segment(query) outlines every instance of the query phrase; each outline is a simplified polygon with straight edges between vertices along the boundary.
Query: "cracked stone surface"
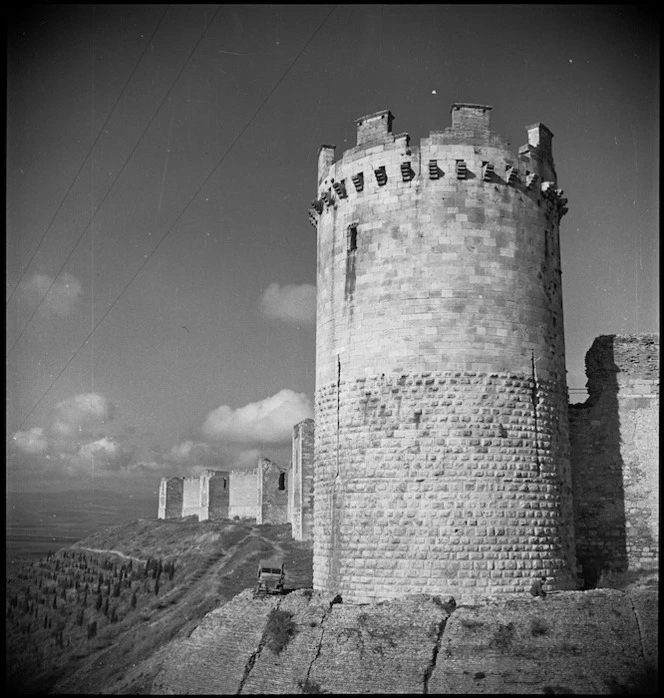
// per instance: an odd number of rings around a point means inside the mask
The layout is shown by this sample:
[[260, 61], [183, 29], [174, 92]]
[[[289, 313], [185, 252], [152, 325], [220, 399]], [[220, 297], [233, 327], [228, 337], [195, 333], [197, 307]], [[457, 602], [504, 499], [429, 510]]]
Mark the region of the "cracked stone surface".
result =
[[[285, 596], [254, 599], [251, 590], [243, 592], [223, 607], [207, 615], [190, 637], [170, 644], [167, 661], [152, 685], [152, 694], [295, 694], [304, 692], [437, 694], [574, 692], [608, 694], [629, 686], [631, 679], [657, 663], [658, 589], [637, 589], [628, 592], [606, 589], [583, 592], [554, 592], [545, 599], [520, 598], [459, 607], [450, 614], [438, 597], [419, 595], [379, 603], [363, 604], [333, 603], [330, 595], [301, 589]], [[291, 614], [298, 630], [282, 651], [275, 655], [266, 641], [265, 630], [270, 611], [276, 607]]]

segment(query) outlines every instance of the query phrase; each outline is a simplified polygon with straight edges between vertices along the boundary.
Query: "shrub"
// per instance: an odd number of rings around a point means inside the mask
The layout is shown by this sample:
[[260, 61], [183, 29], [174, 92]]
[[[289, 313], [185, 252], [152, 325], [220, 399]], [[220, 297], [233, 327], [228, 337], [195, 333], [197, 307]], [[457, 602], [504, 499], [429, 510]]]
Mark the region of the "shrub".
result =
[[483, 622], [470, 618], [462, 618], [460, 622], [462, 626], [470, 630], [475, 630], [478, 628], [483, 626], [484, 624]]
[[579, 654], [580, 652], [578, 647], [567, 639], [564, 639], [560, 646], [561, 651], [565, 653], [574, 654]]
[[297, 631], [297, 625], [292, 621], [293, 615], [289, 612], [273, 609], [269, 615], [264, 634], [265, 642], [270, 649], [274, 654], [278, 654], [285, 648]]
[[499, 649], [504, 650], [508, 649], [511, 645], [514, 637], [514, 627], [512, 622], [505, 625], [501, 624], [500, 623], [495, 633], [491, 643], [499, 648]]
[[323, 692], [319, 684], [308, 679], [304, 681], [300, 681], [299, 684], [302, 694], [322, 694]]
[[532, 618], [530, 624], [531, 634], [534, 636], [539, 636], [547, 634], [549, 632], [549, 628], [546, 622], [539, 618]]

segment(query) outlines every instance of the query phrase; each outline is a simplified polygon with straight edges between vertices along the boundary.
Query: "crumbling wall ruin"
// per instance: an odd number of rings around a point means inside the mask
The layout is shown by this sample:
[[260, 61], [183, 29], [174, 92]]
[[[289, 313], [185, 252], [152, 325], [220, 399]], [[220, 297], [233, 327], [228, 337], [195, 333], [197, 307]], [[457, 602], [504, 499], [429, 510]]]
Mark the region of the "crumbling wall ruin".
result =
[[292, 525], [292, 535], [295, 540], [313, 540], [313, 521], [314, 499], [313, 487], [314, 467], [314, 439], [315, 431], [313, 419], [307, 419], [297, 424], [293, 427], [291, 468], [289, 472], [289, 519]]
[[266, 458], [261, 458], [258, 463], [257, 486], [257, 507], [256, 520], [258, 524], [282, 524], [288, 522], [288, 503], [287, 472], [282, 470], [277, 464]]
[[198, 476], [162, 478], [160, 485], [158, 519], [180, 518], [190, 516], [197, 516], [200, 521], [228, 518], [229, 502], [229, 472], [207, 469]]
[[597, 338], [586, 355], [588, 400], [584, 404], [570, 406], [570, 446], [574, 500], [577, 555], [586, 586], [593, 586], [603, 571], [658, 567], [659, 525], [658, 493], [659, 488], [659, 336], [654, 334], [638, 335], [604, 335]]
[[258, 471], [254, 469], [249, 471], [231, 470], [230, 475], [229, 510], [229, 518], [252, 519], [256, 519], [258, 510]]
[[162, 478], [160, 483], [159, 496], [158, 518], [162, 519], [177, 518], [182, 516], [183, 490], [183, 479], [179, 477], [172, 477], [170, 478]]

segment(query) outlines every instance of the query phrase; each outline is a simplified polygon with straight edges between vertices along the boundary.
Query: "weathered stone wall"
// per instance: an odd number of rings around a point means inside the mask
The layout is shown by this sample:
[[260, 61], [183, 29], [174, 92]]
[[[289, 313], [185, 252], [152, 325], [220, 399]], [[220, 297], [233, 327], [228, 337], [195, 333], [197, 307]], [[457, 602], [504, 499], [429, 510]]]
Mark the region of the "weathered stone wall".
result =
[[282, 524], [288, 522], [288, 503], [287, 472], [281, 469], [278, 465], [266, 458], [260, 458], [258, 464], [257, 491], [257, 508], [256, 519], [258, 524]]
[[162, 478], [160, 483], [158, 519], [178, 518], [182, 516], [183, 496], [183, 483], [182, 478], [176, 477], [170, 478]]
[[293, 538], [297, 540], [313, 540], [313, 513], [314, 501], [313, 488], [314, 466], [314, 419], [307, 419], [294, 426], [292, 442], [291, 486], [290, 499], [290, 519], [292, 526]]
[[182, 480], [183, 485], [182, 504], [182, 511], [181, 516], [185, 517], [194, 515], [200, 518], [203, 502], [203, 489], [205, 489], [205, 501], [207, 498], [207, 489], [199, 476], [185, 477]]
[[229, 476], [229, 518], [237, 517], [241, 518], [256, 519], [258, 510], [258, 499], [257, 494], [258, 490], [257, 473], [257, 469], [246, 471], [231, 470]]
[[213, 520], [218, 519], [228, 519], [229, 491], [229, 472], [222, 470], [209, 470], [204, 473], [208, 478], [208, 518]]
[[211, 518], [215, 519], [228, 518], [228, 484], [229, 476], [228, 472], [206, 469], [199, 477], [182, 477], [162, 478], [159, 491], [159, 505], [158, 518], [162, 519], [196, 515], [200, 521], [205, 521]]
[[[172, 643], [168, 653], [169, 659], [153, 682], [151, 694], [296, 694], [307, 693], [356, 694], [473, 694], [556, 693], [605, 694], [635, 692], [647, 671], [656, 672], [658, 657], [658, 593], [657, 589], [629, 592], [598, 590], [590, 592], [555, 592], [542, 601], [525, 595], [505, 602], [459, 607], [453, 612], [438, 599], [422, 595], [376, 604], [336, 604], [325, 594], [301, 590], [282, 596], [253, 599], [249, 589], [224, 606], [207, 615], [189, 637]], [[286, 614], [295, 631], [279, 653], [273, 650], [267, 621], [273, 609]]]
[[408, 135], [392, 135], [390, 112], [381, 112], [358, 121], [358, 145], [333, 164], [333, 148], [324, 145], [319, 154], [319, 194], [310, 215], [317, 225], [318, 241], [314, 550], [314, 586], [356, 601], [420, 592], [468, 595], [523, 591], [534, 573], [544, 572], [561, 587], [571, 584], [576, 566], [574, 556], [558, 224], [565, 202], [556, 186], [548, 129], [540, 124], [528, 128], [528, 142], [514, 158], [503, 139], [489, 131], [489, 108], [458, 104], [453, 110], [453, 127], [422, 140], [420, 148], [410, 146]]
[[583, 405], [570, 405], [570, 439], [574, 495], [577, 556], [582, 566], [585, 584], [592, 586], [603, 570], [619, 570], [656, 567], [658, 563], [659, 529], [659, 335], [609, 335], [597, 337], [586, 356], [588, 399]]

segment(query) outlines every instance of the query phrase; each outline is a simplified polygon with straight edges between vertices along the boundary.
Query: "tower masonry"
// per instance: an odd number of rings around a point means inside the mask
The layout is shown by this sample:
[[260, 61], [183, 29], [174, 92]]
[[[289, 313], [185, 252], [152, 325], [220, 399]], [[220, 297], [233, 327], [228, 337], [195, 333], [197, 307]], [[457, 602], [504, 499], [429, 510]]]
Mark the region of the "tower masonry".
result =
[[334, 146], [321, 146], [318, 159], [318, 189], [308, 216], [317, 229], [317, 307], [314, 499], [314, 586], [356, 602], [415, 593], [451, 593], [462, 599], [477, 595], [499, 595], [526, 591], [534, 575], [547, 575], [549, 588], [571, 588], [575, 573], [558, 221], [568, 209], [556, 180], [549, 129], [540, 123], [527, 127], [527, 143], [514, 155], [506, 141], [491, 130], [491, 106], [454, 104], [451, 126], [412, 145], [408, 135], [392, 133], [393, 115], [387, 110], [357, 120], [357, 144], [336, 161]]

